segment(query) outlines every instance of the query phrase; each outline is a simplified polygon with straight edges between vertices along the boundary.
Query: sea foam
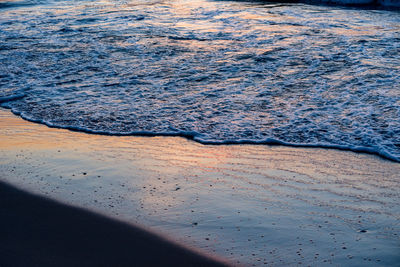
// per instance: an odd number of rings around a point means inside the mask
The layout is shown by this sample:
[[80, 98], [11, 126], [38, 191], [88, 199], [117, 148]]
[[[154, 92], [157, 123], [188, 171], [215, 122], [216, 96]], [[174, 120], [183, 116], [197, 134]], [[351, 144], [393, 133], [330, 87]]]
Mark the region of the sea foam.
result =
[[400, 97], [399, 92], [400, 70], [400, 15], [398, 11], [334, 7], [299, 4], [282, 4], [216, 1], [182, 1], [161, 2], [154, 1], [98, 1], [57, 1], [39, 4], [40, 8], [33, 6], [22, 6], [0, 10], [0, 84], [0, 103], [26, 119], [51, 126], [97, 134], [183, 136], [205, 144], [264, 144], [336, 148], [376, 154], [395, 161], [400, 161]]

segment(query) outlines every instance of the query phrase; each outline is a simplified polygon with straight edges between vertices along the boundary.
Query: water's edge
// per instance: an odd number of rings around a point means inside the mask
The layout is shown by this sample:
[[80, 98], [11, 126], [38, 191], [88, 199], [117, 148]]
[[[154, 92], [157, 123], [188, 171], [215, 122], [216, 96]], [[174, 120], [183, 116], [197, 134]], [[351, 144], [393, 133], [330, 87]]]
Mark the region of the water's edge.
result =
[[0, 46], [0, 104], [26, 120], [53, 127], [94, 134], [122, 136], [180, 136], [206, 145], [255, 144], [330, 148], [371, 154], [400, 163], [400, 98], [398, 94], [400, 47], [398, 12], [365, 8], [337, 8], [325, 5], [285, 4], [260, 1], [206, 1], [192, 2], [188, 0], [171, 1], [166, 4], [143, 2], [126, 3], [110, 1], [96, 5], [90, 1], [69, 2], [63, 1], [31, 0], [35, 2], [47, 1], [46, 9], [26, 8], [4, 11], [0, 24], [0, 36], [6, 43]]
[[400, 160], [387, 153], [380, 151], [376, 151], [367, 147], [355, 146], [353, 147], [341, 145], [325, 144], [307, 144], [301, 143], [299, 144], [286, 142], [271, 138], [259, 141], [255, 140], [248, 140], [244, 139], [240, 140], [232, 140], [218, 141], [204, 140], [198, 137], [199, 134], [195, 132], [187, 132], [183, 131], [177, 132], [158, 132], [136, 131], [125, 133], [99, 131], [77, 127], [69, 126], [60, 126], [44, 121], [32, 118], [10, 107], [0, 104], [0, 107], [10, 110], [14, 115], [18, 116], [27, 121], [44, 125], [50, 128], [64, 129], [75, 132], [82, 132], [88, 134], [111, 136], [131, 136], [154, 137], [158, 136], [171, 137], [180, 137], [188, 139], [204, 145], [210, 145], [214, 146], [223, 145], [258, 145], [281, 146], [305, 148], [315, 148], [334, 149], [344, 151], [374, 155], [389, 161], [400, 163]]

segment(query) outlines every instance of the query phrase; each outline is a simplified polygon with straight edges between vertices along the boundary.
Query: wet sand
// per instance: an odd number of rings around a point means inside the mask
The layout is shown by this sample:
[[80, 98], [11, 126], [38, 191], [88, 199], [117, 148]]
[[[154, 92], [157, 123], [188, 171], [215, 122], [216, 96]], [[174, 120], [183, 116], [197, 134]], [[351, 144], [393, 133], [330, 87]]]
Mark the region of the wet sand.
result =
[[400, 261], [400, 227], [398, 223], [400, 216], [400, 165], [372, 155], [333, 150], [245, 145], [223, 146], [205, 146], [183, 138], [165, 137], [122, 137], [93, 135], [52, 128], [24, 121], [7, 110], [0, 110], [0, 174], [1, 180], [28, 191], [129, 223], [137, 224], [169, 239], [211, 256], [225, 258], [232, 264], [279, 266], [315, 265], [377, 266], [396, 266]]

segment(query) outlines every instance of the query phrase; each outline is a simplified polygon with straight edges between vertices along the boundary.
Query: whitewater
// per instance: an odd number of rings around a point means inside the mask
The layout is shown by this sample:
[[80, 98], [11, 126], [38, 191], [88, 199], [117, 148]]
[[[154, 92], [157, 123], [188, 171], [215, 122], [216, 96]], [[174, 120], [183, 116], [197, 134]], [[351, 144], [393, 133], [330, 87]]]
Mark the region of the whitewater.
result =
[[26, 119], [51, 126], [92, 133], [116, 135], [162, 135], [183, 136], [205, 144], [236, 144], [245, 143], [336, 148], [375, 154], [400, 162], [400, 11], [395, 9], [367, 8], [262, 2], [189, 0], [139, 1], [104, 0], [100, 1], [33, 1], [0, 3], [0, 104]]

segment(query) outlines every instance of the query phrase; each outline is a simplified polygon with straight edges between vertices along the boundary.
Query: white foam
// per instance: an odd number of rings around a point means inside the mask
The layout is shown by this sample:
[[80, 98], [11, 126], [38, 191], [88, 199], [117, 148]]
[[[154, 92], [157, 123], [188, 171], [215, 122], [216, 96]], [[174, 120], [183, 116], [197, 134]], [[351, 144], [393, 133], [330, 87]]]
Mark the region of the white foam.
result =
[[[398, 92], [400, 77], [400, 38], [399, 33], [400, 17], [397, 11], [335, 8], [325, 6], [268, 4], [218, 1], [214, 2], [181, 0], [167, 3], [141, 3], [133, 9], [127, 4], [102, 2], [95, 5], [76, 2], [61, 1], [31, 12], [30, 7], [1, 12], [0, 38], [5, 41], [0, 46], [0, 92], [2, 105], [11, 108], [25, 118], [51, 126], [92, 133], [120, 135], [174, 135], [183, 136], [205, 144], [242, 143], [329, 147], [377, 154], [388, 159], [400, 161], [400, 98]], [[25, 97], [9, 97], [19, 95], [22, 87]]]

